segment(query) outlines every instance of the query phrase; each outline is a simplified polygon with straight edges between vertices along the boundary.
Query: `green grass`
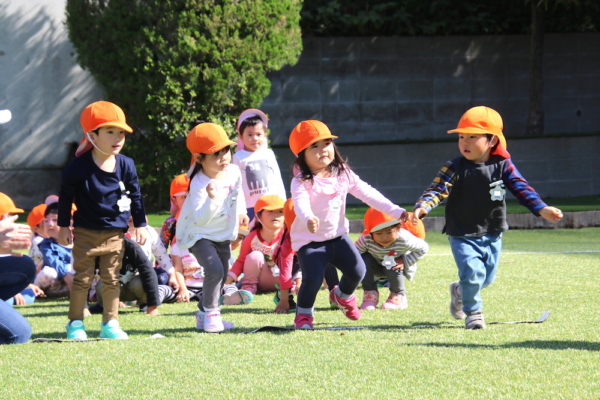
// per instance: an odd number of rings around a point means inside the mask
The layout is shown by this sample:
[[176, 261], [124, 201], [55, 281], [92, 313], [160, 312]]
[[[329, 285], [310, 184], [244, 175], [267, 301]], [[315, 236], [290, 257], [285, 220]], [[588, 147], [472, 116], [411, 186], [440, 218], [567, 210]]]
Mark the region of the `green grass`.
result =
[[[402, 311], [378, 310], [364, 313], [360, 321], [350, 322], [338, 311], [329, 311], [326, 291], [321, 291], [317, 299], [316, 327], [367, 326], [363, 330], [311, 331], [241, 334], [265, 325], [291, 326], [293, 315], [273, 315], [272, 294], [259, 295], [249, 306], [229, 306], [222, 308], [225, 319], [235, 323], [237, 329], [217, 336], [194, 330], [195, 304], [161, 305], [162, 316], [149, 317], [131, 309], [122, 310], [120, 324], [130, 335], [130, 341], [31, 344], [16, 346], [0, 346], [0, 391], [4, 398], [96, 399], [155, 398], [341, 399], [368, 398], [508, 398], [512, 399], [561, 398], [600, 398], [600, 357], [598, 268], [600, 263], [600, 227], [578, 230], [544, 230], [510, 231], [505, 234], [503, 253], [496, 282], [483, 292], [486, 321], [533, 320], [546, 310], [552, 313], [544, 324], [490, 325], [485, 331], [465, 331], [462, 321], [453, 320], [448, 313], [448, 285], [457, 275], [446, 237], [438, 232], [429, 233], [430, 254], [420, 262], [415, 281], [406, 283], [410, 307]], [[42, 300], [18, 310], [30, 320], [35, 337], [63, 338], [67, 318], [67, 300]], [[100, 315], [85, 320], [90, 337], [98, 337]], [[146, 339], [156, 333], [164, 335], [165, 339]], [[566, 253], [577, 251], [597, 251], [593, 253]]]

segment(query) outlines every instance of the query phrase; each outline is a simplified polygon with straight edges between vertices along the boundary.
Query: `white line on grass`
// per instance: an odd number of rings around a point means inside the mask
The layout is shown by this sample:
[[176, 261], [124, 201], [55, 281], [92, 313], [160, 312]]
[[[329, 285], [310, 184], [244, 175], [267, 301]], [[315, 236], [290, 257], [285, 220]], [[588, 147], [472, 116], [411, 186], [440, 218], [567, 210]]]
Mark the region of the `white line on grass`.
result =
[[[502, 255], [523, 255], [532, 254], [530, 255], [539, 254], [567, 254], [590, 253], [600, 253], [600, 250], [583, 250], [581, 251], [567, 251], [545, 252], [502, 252]], [[452, 253], [441, 253], [439, 254], [426, 254], [426, 256], [452, 256]]]

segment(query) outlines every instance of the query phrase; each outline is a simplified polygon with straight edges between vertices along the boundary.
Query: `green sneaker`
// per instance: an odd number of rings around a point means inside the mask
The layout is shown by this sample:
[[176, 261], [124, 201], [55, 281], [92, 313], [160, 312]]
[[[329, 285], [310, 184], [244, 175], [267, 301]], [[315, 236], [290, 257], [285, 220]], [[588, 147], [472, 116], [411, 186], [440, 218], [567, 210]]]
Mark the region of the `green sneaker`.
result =
[[128, 339], [128, 334], [121, 329], [117, 320], [110, 320], [106, 323], [101, 323], [101, 328], [100, 337], [110, 339]]
[[70, 320], [66, 327], [67, 331], [67, 339], [80, 340], [87, 340], [87, 336], [84, 325], [82, 320]]

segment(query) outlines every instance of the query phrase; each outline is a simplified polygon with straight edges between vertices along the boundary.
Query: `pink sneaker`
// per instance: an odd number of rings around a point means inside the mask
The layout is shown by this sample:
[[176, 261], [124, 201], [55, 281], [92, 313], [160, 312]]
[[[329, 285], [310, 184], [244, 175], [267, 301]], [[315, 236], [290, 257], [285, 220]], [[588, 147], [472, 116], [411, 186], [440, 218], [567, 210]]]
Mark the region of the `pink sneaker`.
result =
[[362, 303], [360, 307], [361, 310], [375, 310], [377, 306], [379, 299], [379, 295], [378, 291], [374, 290], [366, 290], [368, 291], [364, 291]]
[[297, 314], [294, 320], [294, 328], [297, 329], [313, 329], [313, 315], [309, 314]]
[[[234, 328], [234, 324], [226, 321], [222, 321], [220, 315], [219, 311], [209, 313], [208, 317], [205, 312], [199, 310], [196, 316], [196, 329], [214, 333]], [[218, 323], [217, 328], [222, 328], [219, 330], [212, 330], [215, 326], [211, 326], [211, 319], [207, 323], [206, 319], [211, 315], [213, 319], [216, 312], [218, 319]], [[206, 327], [207, 325], [211, 330], [207, 330]]]
[[356, 304], [356, 296], [352, 295], [350, 299], [343, 299], [336, 295], [334, 291], [338, 288], [337, 284], [330, 293], [330, 302], [336, 305], [344, 314], [348, 318], [352, 320], [359, 320], [361, 317], [361, 313]]
[[404, 309], [408, 307], [407, 298], [404, 294], [396, 293], [391, 292], [388, 298], [385, 303], [380, 307], [383, 309]]

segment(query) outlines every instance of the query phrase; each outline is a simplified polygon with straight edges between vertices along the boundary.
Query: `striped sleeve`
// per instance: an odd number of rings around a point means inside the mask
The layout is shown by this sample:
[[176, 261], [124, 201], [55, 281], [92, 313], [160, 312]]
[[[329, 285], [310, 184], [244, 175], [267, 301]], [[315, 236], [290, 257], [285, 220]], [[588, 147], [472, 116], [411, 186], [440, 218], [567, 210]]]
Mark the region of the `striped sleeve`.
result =
[[452, 161], [448, 161], [440, 170], [428, 189], [426, 189], [416, 203], [414, 209], [421, 208], [425, 209], [428, 213], [447, 198], [453, 185], [456, 181], [456, 174], [455, 167]]
[[509, 191], [516, 197], [520, 204], [526, 207], [535, 215], [539, 216], [539, 212], [542, 208], [547, 206], [547, 204], [543, 202], [539, 195], [527, 182], [520, 173], [514, 164], [511, 159], [506, 159], [502, 173], [502, 178]]

